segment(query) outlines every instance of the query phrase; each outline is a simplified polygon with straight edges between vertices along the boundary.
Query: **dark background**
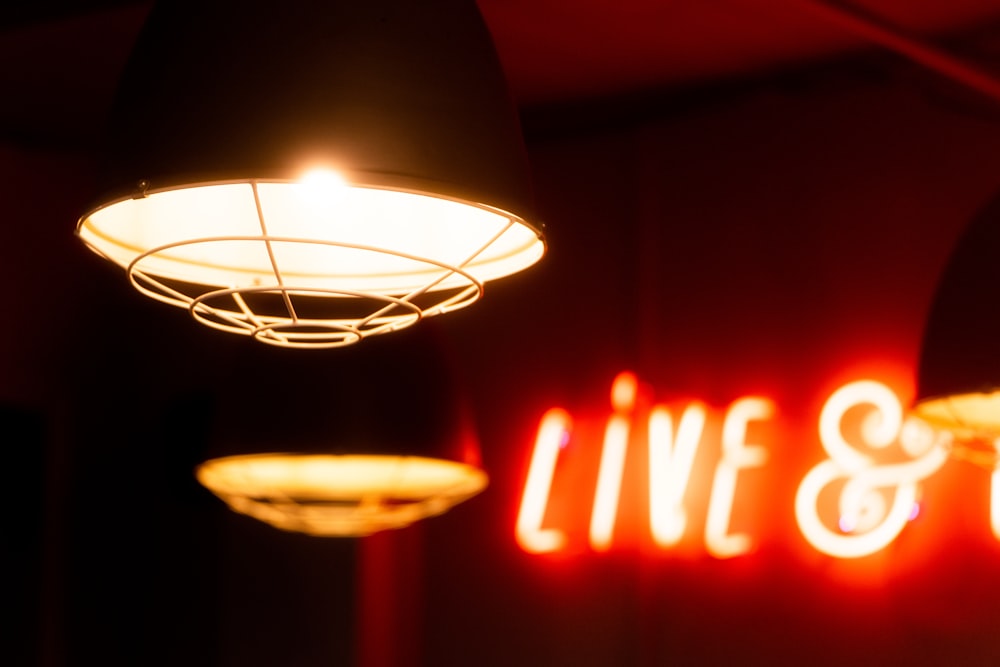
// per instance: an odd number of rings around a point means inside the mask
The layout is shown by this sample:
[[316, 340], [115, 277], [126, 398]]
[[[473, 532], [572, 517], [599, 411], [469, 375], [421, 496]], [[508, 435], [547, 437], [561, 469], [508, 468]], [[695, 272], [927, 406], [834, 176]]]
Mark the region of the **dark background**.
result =
[[[989, 531], [989, 475], [952, 461], [925, 484], [924, 514], [881, 554], [852, 562], [839, 562], [810, 549], [794, 526], [792, 503], [797, 482], [824, 456], [814, 431], [819, 407], [835, 386], [860, 377], [883, 379], [911, 397], [921, 332], [937, 278], [965, 224], [1000, 190], [1000, 106], [882, 53], [861, 53], [679, 87], [663, 86], [545, 100], [524, 78], [516, 79], [549, 255], [529, 272], [489, 285], [484, 302], [435, 322], [473, 408], [491, 488], [440, 518], [363, 540], [314, 539], [280, 532], [230, 512], [194, 482], [190, 472], [210, 444], [200, 396], [236, 391], [268, 391], [276, 378], [264, 374], [255, 388], [232, 383], [233, 367], [277, 354], [309, 355], [314, 368], [300, 382], [320, 392], [352, 350], [309, 352], [259, 350], [251, 342], [198, 327], [186, 314], [135, 295], [119, 271], [93, 256], [72, 236], [75, 220], [88, 201], [94, 166], [90, 125], [105, 97], [53, 99], [32, 121], [18, 124], [18, 96], [2, 96], [8, 122], [0, 146], [0, 194], [5, 205], [0, 265], [4, 327], [0, 328], [0, 393], [7, 503], [5, 602], [16, 622], [3, 637], [4, 664], [213, 665], [424, 664], [428, 665], [881, 664], [995, 664], [1000, 655], [1000, 546]], [[555, 404], [597, 421], [607, 415], [607, 391], [616, 372], [631, 368], [667, 403], [697, 398], [718, 409], [748, 393], [770, 396], [780, 408], [768, 444], [772, 463], [760, 472], [752, 516], [756, 553], [720, 562], [694, 546], [703, 521], [695, 509], [688, 547], [665, 553], [640, 540], [598, 555], [583, 549], [557, 556], [526, 555], [514, 541], [515, 516], [537, 422]], [[1000, 34], [978, 24], [964, 45], [987, 58], [1000, 47]], [[5, 30], [6, 47], [41, 25], [25, 18]], [[75, 58], [58, 40], [47, 43], [54, 62]], [[581, 513], [592, 503], [592, 489], [580, 489]], [[87, 16], [58, 23], [68, 35]], [[392, 346], [390, 337], [364, 344]]]

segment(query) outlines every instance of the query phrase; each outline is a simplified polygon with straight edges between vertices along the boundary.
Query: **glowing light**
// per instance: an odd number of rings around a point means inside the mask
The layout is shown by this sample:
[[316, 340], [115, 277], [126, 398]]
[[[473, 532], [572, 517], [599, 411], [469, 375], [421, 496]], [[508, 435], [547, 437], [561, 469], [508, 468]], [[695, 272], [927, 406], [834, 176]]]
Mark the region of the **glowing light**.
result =
[[845, 440], [841, 428], [842, 417], [852, 407], [870, 403], [875, 409], [874, 416], [870, 415], [863, 420], [862, 433], [869, 447], [882, 449], [895, 441], [902, 423], [902, 406], [893, 392], [887, 387], [875, 381], [863, 380], [847, 384], [835, 391], [827, 400], [822, 409], [819, 424], [819, 435], [824, 448], [832, 458], [847, 470], [857, 469], [870, 465], [871, 459], [858, 451]]
[[556, 529], [541, 529], [547, 505], [559, 451], [568, 440], [568, 436], [571, 426], [571, 419], [565, 411], [558, 409], [550, 409], [542, 418], [534, 447], [516, 524], [516, 539], [521, 548], [532, 553], [541, 553], [559, 550], [565, 545], [566, 539], [564, 532]]
[[323, 168], [316, 168], [305, 173], [299, 181], [308, 188], [318, 193], [341, 190], [348, 185], [342, 175], [335, 171]]
[[649, 450], [650, 517], [652, 537], [657, 545], [665, 548], [673, 546], [680, 540], [686, 527], [687, 517], [683, 502], [696, 452], [704, 429], [706, 410], [701, 404], [691, 404], [684, 410], [675, 436], [673, 431], [672, 418], [666, 407], [658, 406], [651, 411], [649, 422], [648, 446]]
[[[840, 386], [824, 403], [817, 422], [820, 441], [827, 458], [818, 462], [801, 480], [794, 498], [794, 515], [800, 531], [810, 545], [822, 553], [839, 558], [858, 558], [878, 551], [894, 541], [906, 525], [921, 515], [920, 484], [947, 461], [950, 436], [904, 414], [901, 402], [889, 387], [869, 379]], [[691, 402], [675, 414], [663, 404], [650, 408], [639, 400], [639, 383], [633, 373], [621, 373], [612, 384], [610, 395], [612, 412], [605, 424], [589, 526], [589, 544], [595, 552], [607, 551], [612, 545], [619, 515], [627, 451], [633, 437], [645, 424], [648, 459], [649, 526], [653, 542], [663, 550], [678, 546], [689, 526], [689, 509], [685, 505], [694, 468], [708, 426], [709, 410], [700, 402]], [[743, 397], [730, 404], [722, 419], [720, 453], [709, 488], [704, 534], [705, 550], [718, 559], [748, 554], [755, 546], [751, 534], [730, 530], [741, 471], [766, 466], [771, 454], [763, 444], [747, 442], [750, 424], [771, 420], [777, 412], [776, 404], [765, 397]], [[542, 529], [560, 450], [570, 443], [571, 419], [565, 410], [553, 409], [541, 419], [517, 520], [517, 541], [527, 552], [551, 552], [566, 547], [567, 532], [553, 528]], [[1000, 540], [1000, 468], [992, 473], [991, 528]]]
[[[98, 210], [82, 221], [79, 233], [89, 244], [123, 267], [128, 267], [142, 248], [153, 253], [139, 259], [142, 270], [157, 276], [215, 286], [243, 285], [273, 279], [274, 268], [261, 239], [261, 218], [254, 200], [258, 198], [271, 237], [312, 241], [300, 247], [289, 241], [280, 241], [277, 251], [288, 265], [281, 275], [302, 288], [371, 290], [391, 294], [405, 294], [422, 286], [428, 274], [442, 273], [440, 266], [431, 266], [409, 257], [425, 258], [446, 265], [463, 265], [481, 281], [516, 272], [514, 265], [534, 263], [541, 255], [541, 247], [535, 244], [536, 236], [527, 226], [512, 226], [509, 216], [485, 207], [414, 193], [354, 186], [338, 188], [343, 208], [335, 219], [319, 218], [304, 206], [303, 192], [323, 193], [322, 186], [335, 180], [335, 175], [316, 172], [307, 183], [266, 182], [217, 184], [151, 193], [141, 199], [129, 199]], [[439, 291], [462, 281], [461, 276], [452, 276], [430, 288]], [[495, 238], [497, 242], [469, 263], [469, 255]], [[387, 248], [390, 254], [372, 253], [371, 248]]]
[[939, 436], [931, 426], [919, 419], [905, 419], [899, 437], [899, 442], [906, 454], [913, 458], [917, 458], [930, 451], [938, 442]]
[[235, 510], [284, 530], [320, 536], [360, 536], [387, 529], [403, 527], [420, 519], [440, 514], [483, 490], [488, 480], [486, 474], [473, 466], [446, 460], [407, 456], [335, 455], [275, 454], [233, 456], [210, 460], [200, 465], [196, 472], [198, 480]]
[[623, 372], [618, 375], [612, 383], [611, 394], [611, 402], [613, 409], [617, 412], [625, 413], [634, 409], [637, 397], [638, 389], [638, 382], [636, 376], [631, 373]]
[[768, 458], [768, 451], [759, 445], [750, 446], [745, 442], [747, 426], [750, 421], [762, 421], [770, 419], [774, 415], [775, 407], [771, 400], [750, 397], [737, 400], [728, 409], [723, 426], [722, 441], [722, 455], [717, 465], [710, 500], [705, 533], [706, 549], [717, 558], [727, 558], [746, 553], [752, 548], [752, 540], [748, 535], [740, 533], [732, 534], [728, 532], [737, 476], [740, 470], [763, 466]]
[[931, 424], [940, 428], [949, 430], [961, 439], [981, 437], [985, 434], [1000, 434], [1000, 391], [949, 395], [938, 398], [927, 399], [917, 404], [914, 409], [915, 414]]
[[303, 175], [296, 190], [302, 198], [304, 206], [299, 214], [314, 214], [318, 216], [325, 216], [328, 221], [330, 216], [335, 214], [338, 207], [344, 205], [349, 186], [341, 174], [327, 169], [314, 169]]
[[611, 396], [612, 406], [615, 412], [608, 422], [605, 434], [590, 527], [590, 544], [595, 551], [604, 551], [610, 547], [616, 518], [630, 427], [630, 411], [635, 407], [637, 381], [632, 373], [620, 373], [612, 384]]
[[[918, 424], [904, 425], [901, 402], [888, 387], [870, 380], [862, 380], [840, 387], [825, 403], [821, 412], [819, 428], [821, 443], [829, 458], [816, 465], [803, 479], [796, 494], [795, 513], [800, 530], [808, 542], [819, 551], [839, 558], [856, 558], [874, 553], [895, 540], [911, 517], [918, 494], [918, 482], [936, 471], [948, 457], [943, 439], [928, 441], [927, 431]], [[864, 445], [872, 449], [883, 449], [898, 440], [902, 451], [911, 456], [921, 454], [904, 463], [880, 464], [848, 443], [843, 435], [842, 424], [846, 412], [860, 405], [870, 405], [874, 411], [862, 420], [859, 434]], [[840, 480], [844, 481], [839, 500], [838, 526], [845, 535], [829, 529], [819, 514], [818, 500], [823, 488]], [[891, 493], [891, 504], [885, 499]]]
[[481, 296], [483, 283], [525, 269], [540, 259], [545, 247], [537, 232], [521, 219], [489, 206], [415, 191], [348, 185], [333, 172], [315, 171], [298, 182], [257, 180], [198, 184], [147, 192], [100, 207], [81, 219], [77, 233], [92, 250], [124, 268], [137, 290], [159, 301], [184, 308], [203, 324], [279, 346], [328, 347], [350, 344], [366, 336], [402, 329], [423, 318], [467, 307]]
[[610, 420], [606, 431], [590, 527], [590, 539], [592, 548], [597, 551], [609, 549], [615, 524], [629, 429], [627, 420], [616, 416]]

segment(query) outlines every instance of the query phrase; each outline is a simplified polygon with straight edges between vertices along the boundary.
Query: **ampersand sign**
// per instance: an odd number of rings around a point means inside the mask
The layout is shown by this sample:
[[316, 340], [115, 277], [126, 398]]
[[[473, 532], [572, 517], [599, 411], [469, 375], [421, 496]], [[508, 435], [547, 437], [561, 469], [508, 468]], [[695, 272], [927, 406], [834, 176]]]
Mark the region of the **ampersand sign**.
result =
[[[883, 384], [868, 379], [846, 384], [832, 394], [822, 409], [819, 422], [819, 433], [822, 445], [829, 457], [812, 468], [803, 479], [796, 494], [795, 511], [797, 522], [806, 540], [819, 551], [840, 558], [854, 558], [871, 554], [885, 547], [899, 535], [915, 511], [920, 481], [937, 471], [948, 457], [947, 434], [936, 434], [929, 426], [914, 418], [904, 418], [903, 409], [895, 394]], [[847, 412], [862, 406], [870, 407], [855, 434], [861, 447], [852, 446], [844, 436], [844, 423]], [[821, 516], [820, 495], [828, 487], [839, 490], [838, 515], [834, 522]], [[888, 450], [895, 443], [908, 461], [883, 463], [864, 451]]]

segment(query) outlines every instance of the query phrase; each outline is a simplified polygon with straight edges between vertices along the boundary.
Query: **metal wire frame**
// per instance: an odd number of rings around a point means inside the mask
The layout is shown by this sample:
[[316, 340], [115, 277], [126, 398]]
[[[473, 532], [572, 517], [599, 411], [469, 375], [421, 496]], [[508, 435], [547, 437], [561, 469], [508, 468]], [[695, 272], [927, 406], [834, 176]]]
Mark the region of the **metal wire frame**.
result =
[[279, 529], [291, 532], [299, 532], [322, 537], [360, 537], [384, 530], [403, 528], [419, 520], [439, 515], [474, 494], [459, 496], [442, 495], [415, 501], [397, 501], [391, 498], [367, 495], [354, 502], [336, 501], [317, 501], [303, 502], [276, 492], [274, 496], [263, 498], [250, 497], [233, 494], [219, 495], [232, 510], [261, 521]]
[[[224, 331], [251, 336], [262, 342], [278, 346], [310, 348], [339, 347], [358, 342], [365, 337], [404, 329], [423, 318], [458, 310], [479, 300], [484, 292], [483, 283], [462, 268], [494, 241], [496, 236], [456, 267], [429, 259], [390, 250], [340, 242], [289, 237], [271, 237], [263, 234], [259, 236], [208, 237], [156, 247], [139, 255], [125, 268], [130, 281], [140, 293], [167, 304], [187, 308], [194, 318], [205, 325]], [[217, 241], [258, 241], [266, 243], [289, 243], [333, 246], [390, 255], [421, 262], [442, 271], [422, 287], [399, 297], [379, 292], [294, 286], [286, 285], [279, 270], [275, 270], [276, 284], [215, 289], [211, 287], [187, 284], [190, 288], [209, 288], [195, 295], [185, 293], [141, 269], [142, 260], [177, 246], [209, 243]], [[371, 313], [357, 317], [304, 318], [299, 316], [294, 304], [294, 297], [366, 300], [372, 304]], [[286, 315], [255, 313], [243, 296], [251, 294], [280, 295], [285, 305]], [[441, 298], [433, 304], [422, 306], [413, 301], [432, 292], [435, 286], [456, 275], [465, 279], [466, 285], [457, 289], [437, 292]], [[231, 298], [233, 306], [229, 308], [213, 305], [212, 300]]]
[[[208, 236], [156, 246], [134, 257], [125, 268], [130, 282], [141, 293], [166, 304], [186, 308], [196, 320], [210, 327], [227, 332], [251, 336], [264, 343], [281, 347], [314, 348], [340, 347], [356, 343], [366, 337], [396, 331], [412, 325], [424, 318], [461, 309], [479, 300], [484, 292], [483, 282], [464, 269], [519, 221], [509, 216], [507, 223], [457, 265], [385, 248], [337, 241], [269, 235], [257, 187], [258, 180], [248, 180], [253, 192], [261, 230], [261, 235]], [[428, 281], [423, 286], [402, 294], [288, 284], [275, 256], [274, 244], [305, 244], [336, 247], [397, 257], [427, 265]], [[265, 244], [275, 282], [269, 285], [232, 286], [204, 285], [165, 278], [143, 269], [143, 261], [178, 247], [232, 241], [255, 241]], [[365, 314], [346, 316], [336, 314], [337, 307], [329, 307], [330, 316], [304, 317], [298, 313], [306, 300], [314, 306], [321, 301], [348, 303], [353, 311], [363, 310]], [[284, 311], [257, 312], [247, 298], [252, 295], [279, 297]], [[441, 287], [442, 283], [458, 276], [462, 281], [458, 286]]]

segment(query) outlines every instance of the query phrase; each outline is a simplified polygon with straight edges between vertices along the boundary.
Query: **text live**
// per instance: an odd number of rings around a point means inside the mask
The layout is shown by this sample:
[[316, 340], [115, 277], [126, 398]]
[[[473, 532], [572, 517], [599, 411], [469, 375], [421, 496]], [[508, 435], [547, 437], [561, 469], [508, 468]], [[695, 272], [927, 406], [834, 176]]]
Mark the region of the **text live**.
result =
[[[795, 522], [804, 538], [815, 550], [839, 558], [853, 558], [875, 553], [890, 544], [917, 513], [921, 482], [941, 467], [948, 456], [948, 437], [907, 416], [897, 395], [888, 386], [873, 380], [858, 380], [839, 387], [823, 403], [816, 428], [823, 451], [797, 484], [794, 502]], [[690, 402], [682, 410], [644, 401], [634, 373], [620, 373], [611, 386], [611, 415], [601, 422], [600, 453], [593, 488], [592, 502], [585, 498], [590, 513], [587, 539], [590, 549], [600, 552], [611, 548], [620, 516], [625, 466], [630, 447], [644, 447], [648, 493], [648, 533], [657, 547], [670, 550], [692, 531], [686, 499], [692, 489], [692, 473], [699, 449], [703, 449], [709, 412], [701, 402]], [[707, 507], [703, 529], [704, 549], [718, 559], [748, 554], [754, 547], [754, 536], [731, 527], [738, 479], [772, 465], [770, 449], [747, 436], [754, 426], [773, 421], [779, 407], [768, 398], [750, 396], [734, 400], [722, 413], [717, 458], [707, 479]], [[545, 413], [539, 424], [516, 522], [516, 539], [523, 550], [533, 553], [558, 552], [567, 546], [567, 531], [546, 515], [557, 491], [567, 492], [566, 484], [558, 485], [560, 455], [578, 435], [572, 415], [556, 407]], [[998, 479], [994, 479], [992, 529], [1000, 537]], [[587, 495], [574, 488], [576, 502]]]

